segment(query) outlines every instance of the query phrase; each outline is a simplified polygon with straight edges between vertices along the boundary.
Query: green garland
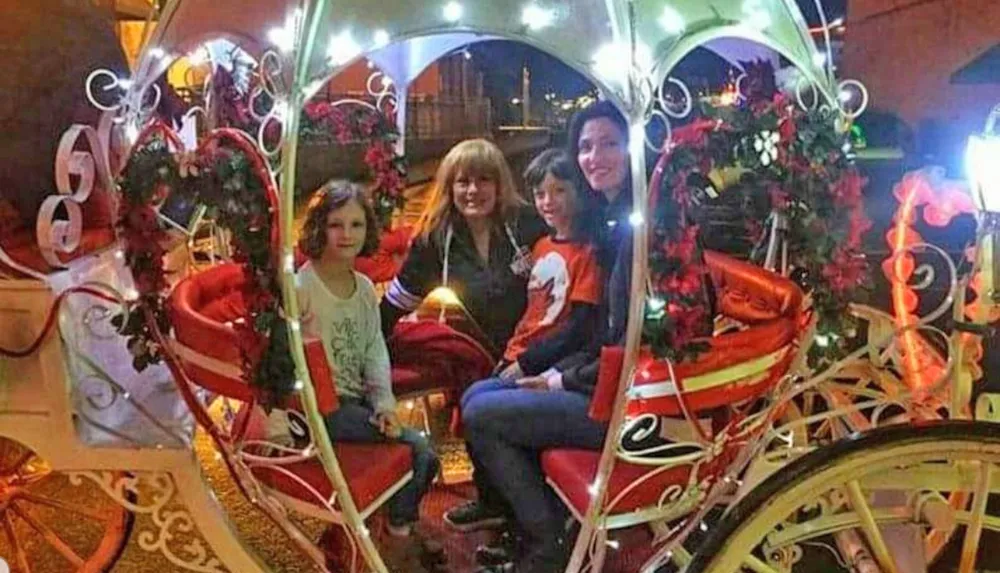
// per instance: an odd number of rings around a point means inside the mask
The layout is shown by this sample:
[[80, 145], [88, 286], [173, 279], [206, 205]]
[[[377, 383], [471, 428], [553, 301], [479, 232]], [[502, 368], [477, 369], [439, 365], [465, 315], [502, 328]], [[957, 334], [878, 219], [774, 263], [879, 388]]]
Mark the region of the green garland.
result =
[[242, 291], [242, 299], [245, 306], [243, 320], [233, 322], [239, 339], [246, 381], [257, 393], [260, 400], [269, 406], [279, 403], [294, 390], [294, 365], [289, 352], [271, 237], [277, 218], [255, 164], [242, 150], [217, 140], [191, 154], [174, 154], [162, 136], [155, 136], [140, 146], [133, 154], [118, 180], [122, 200], [119, 228], [125, 247], [126, 262], [132, 272], [138, 297], [131, 307], [127, 324], [121, 314], [113, 320], [126, 337], [135, 368], [139, 371], [162, 360], [164, 355], [144, 317], [150, 314], [161, 333], [170, 333], [171, 325], [165, 306], [167, 285], [162, 259], [168, 236], [160, 224], [153, 206], [169, 193], [205, 205], [210, 216], [231, 232], [235, 261], [243, 266], [247, 279]]
[[[681, 207], [683, 222], [668, 242], [663, 234], [657, 235], [650, 261], [651, 277], [662, 279], [654, 285], [654, 294], [682, 309], [695, 308], [690, 301], [679, 297], [678, 284], [690, 295], [694, 286], [681, 280], [687, 274], [678, 272], [676, 260], [664, 254], [671, 248], [677, 251], [677, 236], [710, 224], [702, 207], [712, 204], [714, 194], [739, 193], [744, 199], [740, 211], [748, 234], [756, 244], [766, 244], [766, 225], [761, 225], [775, 212], [784, 216], [788, 226], [785, 236], [793, 276], [810, 295], [812, 309], [817, 319], [817, 334], [809, 356], [811, 366], [825, 365], [847, 353], [857, 326], [854, 319], [846, 312], [849, 302], [863, 300], [868, 282], [868, 267], [861, 250], [861, 237], [871, 226], [864, 213], [862, 189], [865, 183], [849, 156], [849, 134], [838, 131], [839, 112], [825, 109], [803, 111], [780, 95], [772, 94], [769, 98], [757, 98], [737, 107], [702, 107], [702, 118], [674, 133], [672, 152], [661, 163], [661, 204], [667, 204], [672, 197]], [[647, 311], [646, 328], [649, 340], [668, 339], [676, 321], [665, 321], [658, 308]], [[660, 355], [679, 352], [675, 342], [668, 351], [661, 349]], [[657, 215], [658, 222], [669, 216], [663, 211]]]

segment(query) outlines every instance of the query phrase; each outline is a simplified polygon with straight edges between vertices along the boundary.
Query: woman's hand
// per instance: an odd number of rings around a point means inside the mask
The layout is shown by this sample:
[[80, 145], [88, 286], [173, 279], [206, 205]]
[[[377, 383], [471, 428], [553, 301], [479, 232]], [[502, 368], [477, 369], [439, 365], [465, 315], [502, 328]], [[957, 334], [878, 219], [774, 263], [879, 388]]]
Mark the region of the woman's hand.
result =
[[539, 391], [549, 391], [550, 389], [546, 378], [542, 376], [529, 376], [516, 379], [516, 385], [520, 388]]
[[402, 429], [401, 424], [395, 412], [388, 412], [380, 412], [375, 414], [374, 419], [375, 424], [381, 434], [391, 439], [396, 439], [400, 437]]
[[498, 375], [501, 379], [508, 382], [517, 380], [523, 377], [524, 374], [518, 362], [514, 361], [501, 371]]

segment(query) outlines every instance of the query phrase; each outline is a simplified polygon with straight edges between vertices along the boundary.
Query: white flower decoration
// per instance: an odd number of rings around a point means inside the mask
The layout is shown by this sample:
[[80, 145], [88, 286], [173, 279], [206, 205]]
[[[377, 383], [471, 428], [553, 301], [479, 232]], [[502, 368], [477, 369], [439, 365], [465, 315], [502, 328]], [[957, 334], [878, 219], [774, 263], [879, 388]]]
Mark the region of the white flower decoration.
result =
[[778, 156], [778, 151], [777, 146], [780, 140], [780, 133], [765, 130], [755, 137], [754, 146], [755, 151], [759, 153], [762, 165], [766, 167], [777, 160]]

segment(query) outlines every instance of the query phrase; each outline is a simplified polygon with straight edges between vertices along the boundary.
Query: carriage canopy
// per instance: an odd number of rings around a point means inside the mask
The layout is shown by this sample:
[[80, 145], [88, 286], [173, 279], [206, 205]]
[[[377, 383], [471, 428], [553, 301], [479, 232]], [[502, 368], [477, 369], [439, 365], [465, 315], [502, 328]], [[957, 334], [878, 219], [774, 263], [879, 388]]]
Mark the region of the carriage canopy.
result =
[[733, 63], [770, 52], [782, 55], [828, 95], [832, 82], [794, 0], [575, 0], [567, 3], [548, 0], [494, 0], [489, 2], [386, 0], [375, 9], [363, 0], [174, 0], [166, 6], [141, 58], [135, 84], [139, 90], [159, 77], [173, 61], [213, 38], [228, 37], [256, 55], [272, 48], [289, 55], [298, 49], [300, 66], [297, 82], [307, 95], [358, 57], [369, 56], [398, 85], [405, 85], [441, 55], [472, 42], [493, 39], [508, 39], [526, 43], [549, 53], [586, 75], [621, 105], [631, 103], [626, 62], [632, 59], [635, 68], [655, 85], [663, 81], [678, 62], [696, 47], [705, 46]]

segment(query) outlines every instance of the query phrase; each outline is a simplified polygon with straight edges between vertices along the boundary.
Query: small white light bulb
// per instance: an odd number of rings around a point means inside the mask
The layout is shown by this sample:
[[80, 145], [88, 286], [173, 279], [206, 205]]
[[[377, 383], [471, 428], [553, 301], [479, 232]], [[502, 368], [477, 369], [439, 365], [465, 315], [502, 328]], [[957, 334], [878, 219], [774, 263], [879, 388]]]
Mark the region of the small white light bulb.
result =
[[380, 48], [385, 46], [390, 43], [390, 36], [388, 32], [384, 29], [380, 29], [375, 31], [373, 38], [373, 44], [375, 48]]
[[540, 30], [552, 25], [556, 18], [556, 13], [554, 9], [548, 8], [544, 8], [535, 3], [530, 3], [525, 5], [522, 11], [522, 24], [534, 31]]
[[448, 22], [454, 23], [459, 21], [462, 17], [464, 10], [463, 6], [458, 1], [450, 1], [443, 8], [443, 17]]
[[666, 4], [658, 21], [662, 28], [669, 34], [674, 35], [678, 35], [684, 32], [686, 28], [686, 24], [682, 14], [670, 5]]
[[341, 32], [332, 36], [327, 51], [327, 55], [330, 65], [335, 66], [344, 65], [356, 57], [362, 52], [362, 48], [354, 39], [350, 30], [346, 29]]
[[599, 488], [600, 484], [598, 480], [596, 480], [589, 486], [588, 487], [588, 492], [592, 497], [597, 495]]

